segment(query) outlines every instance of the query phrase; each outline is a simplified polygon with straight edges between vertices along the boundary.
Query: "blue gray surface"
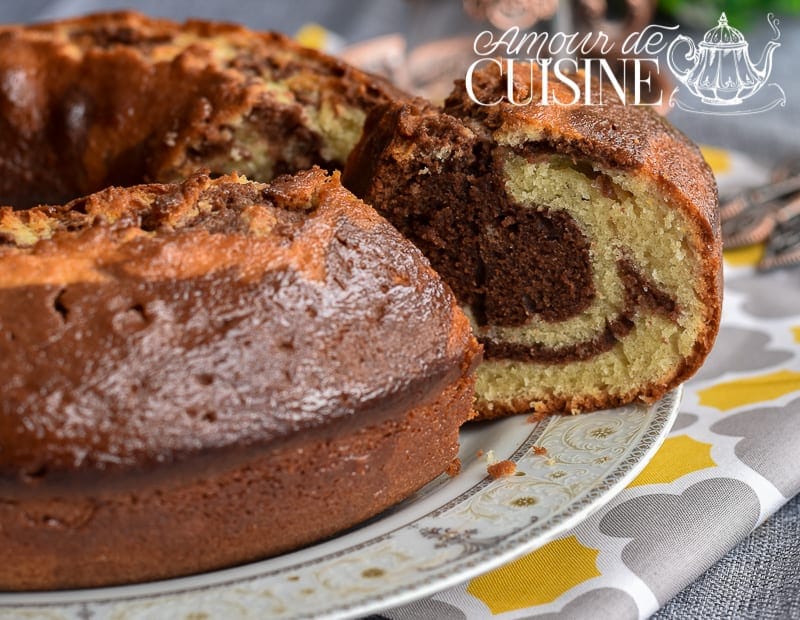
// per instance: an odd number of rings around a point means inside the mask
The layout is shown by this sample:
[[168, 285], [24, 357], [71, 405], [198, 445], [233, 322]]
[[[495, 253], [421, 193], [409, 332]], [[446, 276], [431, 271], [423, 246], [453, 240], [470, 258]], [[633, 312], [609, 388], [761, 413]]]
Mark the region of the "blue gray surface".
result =
[[[292, 34], [310, 20], [321, 24], [352, 42], [391, 32], [404, 32], [413, 40], [426, 40], [438, 33], [469, 29], [469, 23], [463, 17], [460, 0], [403, 1], [399, 0], [348, 0], [336, 2], [321, 0], [297, 0], [274, 2], [259, 0], [241, 0], [234, 2], [215, 0], [195, 0], [191, 2], [144, 0], [135, 3], [117, 0], [29, 0], [24, 2], [5, 2], [0, 5], [0, 22], [25, 22], [55, 19], [90, 11], [131, 8], [156, 16], [183, 19], [189, 16], [238, 22], [257, 29], [276, 29]], [[800, 19], [781, 17], [781, 47], [776, 51], [770, 81], [779, 84], [787, 94], [787, 106], [760, 115], [727, 117], [702, 115], [676, 110], [669, 115], [672, 121], [697, 141], [746, 151], [763, 161], [771, 162], [796, 153], [800, 138], [800, 80], [796, 79], [796, 60], [800, 55]], [[771, 34], [765, 19], [747, 34], [753, 60], [757, 59]], [[693, 38], [698, 39], [703, 33], [694, 33]]]
[[796, 496], [782, 509], [744, 540], [696, 581], [675, 597], [653, 616], [654, 620], [683, 620], [689, 618], [701, 618], [705, 620], [727, 620], [733, 618], [744, 620], [787, 620], [800, 618], [800, 496]]

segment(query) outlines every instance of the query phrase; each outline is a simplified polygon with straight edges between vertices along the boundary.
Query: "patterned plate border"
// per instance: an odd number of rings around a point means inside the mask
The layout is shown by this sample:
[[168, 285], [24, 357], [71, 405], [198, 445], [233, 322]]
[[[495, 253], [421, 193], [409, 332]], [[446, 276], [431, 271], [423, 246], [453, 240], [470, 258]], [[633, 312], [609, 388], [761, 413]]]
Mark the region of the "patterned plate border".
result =
[[[89, 619], [112, 617], [118, 620], [151, 617], [300, 618], [339, 618], [365, 615], [427, 596], [489, 571], [539, 547], [573, 527], [620, 492], [646, 465], [666, 436], [678, 412], [681, 387], [649, 407], [634, 405], [587, 415], [547, 418], [532, 425], [519, 417], [465, 429], [461, 436], [463, 471], [457, 478], [439, 478], [412, 498], [364, 526], [325, 543], [290, 554], [228, 570], [150, 584], [65, 592], [0, 594], [0, 617]], [[516, 475], [492, 481], [486, 474], [486, 456], [478, 456], [478, 449], [492, 448], [498, 458], [507, 458], [517, 465]]]

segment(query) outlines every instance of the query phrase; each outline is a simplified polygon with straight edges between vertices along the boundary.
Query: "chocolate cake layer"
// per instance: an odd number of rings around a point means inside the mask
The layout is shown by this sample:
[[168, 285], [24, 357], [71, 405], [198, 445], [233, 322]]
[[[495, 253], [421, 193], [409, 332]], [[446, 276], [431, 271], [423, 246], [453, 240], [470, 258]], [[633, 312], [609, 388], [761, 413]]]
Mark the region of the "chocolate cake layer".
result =
[[605, 328], [602, 333], [584, 341], [560, 347], [549, 347], [538, 344], [529, 345], [515, 342], [497, 341], [489, 337], [478, 338], [484, 349], [484, 359], [507, 359], [528, 362], [562, 363], [592, 359], [599, 354], [610, 350], [633, 330], [635, 317], [640, 308], [661, 314], [676, 322], [679, 314], [675, 300], [643, 277], [629, 261], [621, 260], [618, 264], [619, 277], [623, 281], [625, 289], [625, 305], [623, 311], [616, 316], [607, 318]]
[[[414, 160], [411, 167], [422, 171], [405, 191], [385, 188], [392, 195], [391, 204], [379, 198], [391, 222], [421, 249], [463, 302], [469, 304], [477, 325], [525, 325], [533, 314], [554, 322], [578, 314], [590, 304], [595, 294], [589, 262], [589, 241], [571, 217], [563, 212], [552, 212], [545, 207], [523, 208], [508, 197], [503, 187], [502, 163], [486, 138], [462, 133], [463, 129], [423, 102], [406, 107], [392, 105], [380, 109], [369, 119], [365, 133], [367, 137], [360, 146], [365, 152], [346, 169], [345, 180], [354, 191], [373, 196], [371, 184], [388, 183], [395, 175], [400, 178], [409, 172], [389, 163], [379, 170], [371, 170], [367, 161], [380, 162], [380, 148], [391, 148], [391, 143], [381, 144], [381, 139], [397, 140], [399, 136], [415, 144]], [[447, 164], [444, 168], [440, 162], [443, 151], [447, 151]], [[442, 143], [448, 138], [447, 130], [455, 134], [446, 147]]]

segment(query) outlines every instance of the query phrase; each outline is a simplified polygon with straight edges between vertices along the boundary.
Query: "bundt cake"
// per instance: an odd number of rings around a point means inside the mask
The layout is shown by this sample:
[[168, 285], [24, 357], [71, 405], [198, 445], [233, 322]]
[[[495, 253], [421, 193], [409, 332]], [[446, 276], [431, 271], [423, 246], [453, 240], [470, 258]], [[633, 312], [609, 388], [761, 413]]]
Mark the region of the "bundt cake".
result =
[[179, 24], [128, 12], [100, 14], [38, 25], [0, 27], [0, 203], [23, 207], [46, 203], [60, 204], [109, 186], [181, 180], [202, 167], [217, 175], [235, 171], [262, 182], [316, 165], [340, 169], [360, 136], [365, 116], [375, 105], [404, 96], [387, 82], [352, 68], [344, 62], [300, 46], [278, 33], [256, 33], [235, 25], [195, 21]]
[[[493, 63], [473, 73], [473, 100], [461, 80], [441, 110], [423, 101], [390, 103], [373, 112], [345, 171], [344, 184], [383, 214], [424, 252], [461, 301], [485, 350], [477, 381], [477, 409], [483, 418], [524, 411], [574, 413], [639, 401], [651, 402], [690, 376], [701, 364], [715, 339], [721, 312], [721, 249], [715, 182], [697, 147], [648, 108], [625, 104], [608, 88], [602, 105], [556, 105], [552, 100], [570, 101], [575, 93], [551, 76], [549, 104], [543, 104], [541, 71], [526, 64], [514, 71], [514, 102], [533, 100], [530, 105], [513, 105], [507, 98], [507, 76]], [[599, 101], [599, 85], [594, 81], [590, 101]], [[582, 74], [574, 82], [585, 84]]]
[[0, 431], [0, 590], [72, 588], [166, 578], [262, 558], [327, 537], [382, 511], [447, 470], [457, 455], [459, 426], [471, 415], [477, 344], [454, 297], [421, 254], [381, 217], [342, 188], [337, 176], [315, 169], [265, 185], [232, 175], [214, 179], [199, 174], [180, 184], [111, 188], [65, 205], [18, 211], [0, 208]]

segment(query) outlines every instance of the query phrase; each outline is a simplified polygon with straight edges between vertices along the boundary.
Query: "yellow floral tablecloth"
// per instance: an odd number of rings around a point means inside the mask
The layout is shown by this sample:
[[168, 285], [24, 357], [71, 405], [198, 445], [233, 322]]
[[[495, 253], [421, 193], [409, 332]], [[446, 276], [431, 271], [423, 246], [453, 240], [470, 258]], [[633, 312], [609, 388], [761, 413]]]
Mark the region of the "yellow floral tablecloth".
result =
[[[681, 409], [669, 437], [640, 475], [612, 501], [562, 537], [509, 564], [428, 599], [380, 614], [394, 620], [413, 618], [463, 619], [468, 618], [633, 618], [649, 616], [700, 575], [800, 490], [800, 287], [800, 268], [763, 274], [754, 270], [763, 248], [756, 246], [725, 253], [725, 294], [722, 325], [714, 350], [701, 370], [686, 384]], [[734, 184], [760, 181], [758, 172], [746, 158], [709, 148], [704, 153], [716, 171], [723, 190]]]

